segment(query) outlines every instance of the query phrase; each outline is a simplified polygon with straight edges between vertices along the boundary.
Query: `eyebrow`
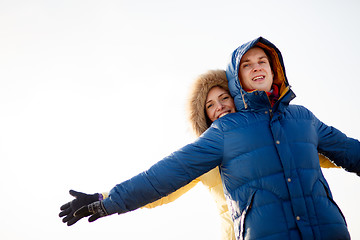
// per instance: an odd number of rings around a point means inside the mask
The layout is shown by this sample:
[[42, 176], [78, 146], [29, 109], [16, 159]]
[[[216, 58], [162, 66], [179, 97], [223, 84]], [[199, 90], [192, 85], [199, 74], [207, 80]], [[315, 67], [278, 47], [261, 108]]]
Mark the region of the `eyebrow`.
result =
[[[219, 95], [218, 94], [218, 98], [224, 95], [224, 94], [228, 94], [229, 96], [229, 93], [225, 92], [223, 93]], [[211, 102], [212, 101], [214, 100], [211, 99], [209, 100], [205, 103], [205, 105]]]
[[[258, 58], [258, 60], [260, 60], [264, 58], [267, 58], [265, 59], [269, 60], [267, 56], [265, 55]], [[241, 61], [241, 63], [250, 62], [250, 59], [246, 59], [243, 61]]]
[[211, 100], [209, 100], [204, 104], [206, 105], [212, 101], [214, 100], [209, 99]]

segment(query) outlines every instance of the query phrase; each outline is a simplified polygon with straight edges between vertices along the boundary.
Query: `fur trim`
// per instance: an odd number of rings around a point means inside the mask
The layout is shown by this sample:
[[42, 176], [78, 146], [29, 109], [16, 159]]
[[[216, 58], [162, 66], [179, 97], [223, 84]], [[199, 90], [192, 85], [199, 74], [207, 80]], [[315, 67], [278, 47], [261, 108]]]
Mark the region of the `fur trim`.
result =
[[211, 88], [216, 87], [214, 86], [219, 86], [228, 91], [228, 84], [225, 71], [223, 70], [211, 70], [199, 76], [198, 76], [192, 86], [189, 97], [187, 109], [188, 111], [188, 119], [196, 136], [200, 136], [210, 125], [208, 123], [205, 111], [205, 103], [207, 95]]

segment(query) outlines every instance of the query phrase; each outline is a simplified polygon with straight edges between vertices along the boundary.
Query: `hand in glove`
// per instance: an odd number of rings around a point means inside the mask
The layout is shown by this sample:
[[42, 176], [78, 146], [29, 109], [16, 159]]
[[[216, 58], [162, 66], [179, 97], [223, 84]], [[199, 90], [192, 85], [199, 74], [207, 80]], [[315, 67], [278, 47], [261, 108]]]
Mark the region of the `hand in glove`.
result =
[[80, 219], [84, 217], [90, 216], [88, 220], [90, 222], [92, 222], [98, 219], [99, 218], [109, 215], [106, 210], [102, 202], [103, 201], [98, 201], [82, 207], [79, 210], [75, 211], [74, 215], [75, 217]]
[[87, 205], [100, 200], [101, 194], [96, 193], [91, 195], [75, 191], [70, 189], [69, 194], [75, 197], [75, 199], [61, 206], [60, 210], [61, 210], [59, 217], [65, 217], [61, 220], [69, 226], [73, 225], [74, 224], [83, 217], [75, 216], [74, 215], [75, 211], [79, 209], [84, 206], [88, 206]]

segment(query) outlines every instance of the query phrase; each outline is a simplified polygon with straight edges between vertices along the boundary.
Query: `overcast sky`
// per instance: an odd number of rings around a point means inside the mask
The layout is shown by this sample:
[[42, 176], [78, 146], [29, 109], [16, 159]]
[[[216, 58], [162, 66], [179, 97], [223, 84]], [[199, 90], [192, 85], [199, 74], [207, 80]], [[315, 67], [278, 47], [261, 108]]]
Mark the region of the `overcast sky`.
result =
[[[235, 0], [213, 1], [206, 0], [100, 1], [88, 0], [40, 1], [0, 0], [0, 157], [1, 165], [0, 184], [1, 200], [0, 239], [11, 240], [80, 239], [93, 240], [103, 238], [126, 239], [219, 239], [219, 219], [215, 205], [206, 189], [200, 184], [175, 202], [152, 210], [139, 210], [119, 216], [115, 215], [90, 223], [84, 220], [69, 228], [57, 217], [60, 205], [73, 199], [67, 194], [69, 189], [90, 193], [108, 191], [115, 185], [133, 176], [194, 139], [186, 120], [185, 106], [189, 87], [196, 76], [210, 69], [225, 69], [232, 51], [241, 44], [260, 36], [272, 41], [282, 52], [289, 82], [297, 96], [293, 103], [304, 105], [326, 124], [334, 126], [353, 138], [360, 139], [359, 110], [360, 2], [356, 0], [296, 1], [278, 0], [249, 1]], [[335, 200], [344, 213], [353, 239], [360, 239], [360, 208], [360, 178], [341, 169], [324, 170]]]

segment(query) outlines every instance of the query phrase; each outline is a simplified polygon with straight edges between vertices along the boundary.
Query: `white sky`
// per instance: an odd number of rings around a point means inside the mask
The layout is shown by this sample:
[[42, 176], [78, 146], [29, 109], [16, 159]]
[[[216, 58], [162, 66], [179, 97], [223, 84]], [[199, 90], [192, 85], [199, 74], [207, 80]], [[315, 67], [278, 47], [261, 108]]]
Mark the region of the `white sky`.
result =
[[[325, 123], [336, 127], [351, 137], [360, 138], [358, 90], [360, 86], [359, 69], [360, 43], [360, 2], [356, 0], [328, 1], [246, 1], [236, 0], [214, 1], [205, 0], [105, 1], [84, 0], [40, 1], [0, 0], [0, 159], [1, 163], [0, 188], [2, 195], [0, 202], [0, 239], [10, 240], [77, 239], [95, 240], [101, 238], [130, 239], [219, 239], [219, 221], [213, 201], [205, 188], [200, 184], [174, 203], [151, 210], [139, 210], [119, 216], [115, 215], [90, 223], [84, 220], [69, 228], [57, 217], [60, 205], [72, 199], [68, 194], [69, 188], [89, 193], [108, 191], [116, 184], [128, 179], [192, 140], [184, 110], [189, 87], [196, 76], [210, 69], [225, 68], [231, 52], [241, 44], [260, 36], [267, 38], [282, 51], [289, 81], [298, 97], [292, 103], [304, 105]], [[353, 239], [360, 239], [360, 211], [358, 205], [360, 201], [360, 178], [337, 169], [324, 171], [336, 201], [345, 215]]]

